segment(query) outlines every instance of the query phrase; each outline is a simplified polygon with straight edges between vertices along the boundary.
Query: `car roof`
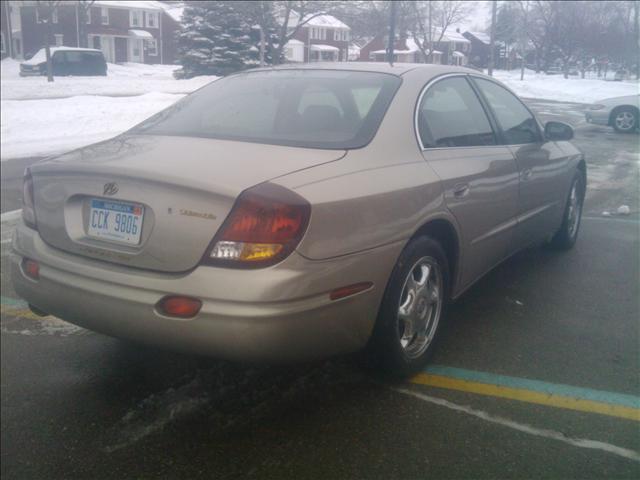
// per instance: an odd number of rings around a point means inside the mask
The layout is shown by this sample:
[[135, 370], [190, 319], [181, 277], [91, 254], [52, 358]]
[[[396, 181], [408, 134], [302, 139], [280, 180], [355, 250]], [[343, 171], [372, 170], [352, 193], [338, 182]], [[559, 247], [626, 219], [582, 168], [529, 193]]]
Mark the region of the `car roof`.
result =
[[264, 67], [250, 70], [250, 72], [262, 71], [285, 70], [334, 70], [351, 71], [374, 72], [392, 74], [400, 76], [410, 71], [416, 70], [420, 70], [425, 73], [436, 75], [447, 73], [478, 73], [477, 71], [466, 68], [446, 65], [442, 65], [415, 63], [395, 63], [391, 65], [385, 62], [364, 62], [356, 61], [354, 62], [318, 62], [295, 64], [289, 64], [272, 67]]
[[[59, 46], [55, 47], [50, 47], [50, 54], [52, 55], [59, 51], [76, 51], [87, 52], [100, 53], [102, 54], [101, 50], [95, 49], [75, 47]], [[21, 62], [26, 65], [36, 65], [42, 63], [46, 61], [46, 55], [45, 48], [41, 48], [28, 60]]]

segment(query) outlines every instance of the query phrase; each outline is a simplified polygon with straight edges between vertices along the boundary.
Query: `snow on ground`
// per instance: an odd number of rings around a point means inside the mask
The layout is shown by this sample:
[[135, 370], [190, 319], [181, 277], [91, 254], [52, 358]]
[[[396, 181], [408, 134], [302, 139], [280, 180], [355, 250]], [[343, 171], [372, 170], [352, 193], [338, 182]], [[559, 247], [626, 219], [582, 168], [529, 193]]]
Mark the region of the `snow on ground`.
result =
[[182, 94], [189, 93], [206, 84], [217, 77], [203, 76], [185, 80], [174, 80], [172, 73], [178, 67], [174, 65], [150, 65], [134, 63], [121, 64], [108, 64], [107, 77], [55, 77], [54, 83], [48, 83], [45, 77], [19, 77], [19, 62], [10, 58], [1, 61], [1, 72], [0, 95], [3, 100], [39, 99], [69, 97], [79, 95], [99, 95], [116, 96], [139, 95], [152, 92], [156, 92]]
[[2, 160], [25, 157], [45, 156], [74, 149], [113, 137], [132, 127], [143, 120], [173, 103], [184, 95], [153, 92], [134, 97], [78, 96], [66, 98], [41, 100], [2, 100], [1, 115]]
[[524, 80], [520, 81], [520, 70], [505, 71], [499, 70], [493, 72], [495, 78], [503, 82], [519, 95], [524, 98], [546, 99], [565, 102], [586, 103], [595, 103], [600, 100], [613, 97], [640, 94], [640, 82], [633, 80], [629, 80], [622, 82], [592, 78], [581, 79], [580, 77], [572, 76], [566, 79], [561, 75], [547, 75], [542, 73], [538, 74], [528, 69], [525, 73]]
[[130, 128], [146, 118], [170, 105], [188, 93], [214, 80], [216, 77], [206, 76], [185, 80], [177, 80], [171, 75], [176, 66], [158, 65], [128, 64], [121, 65], [109, 64], [108, 77], [56, 77], [54, 83], [48, 83], [44, 77], [19, 77], [18, 61], [6, 59], [1, 62], [1, 103], [0, 115], [1, 161], [23, 157], [52, 155], [110, 138]]

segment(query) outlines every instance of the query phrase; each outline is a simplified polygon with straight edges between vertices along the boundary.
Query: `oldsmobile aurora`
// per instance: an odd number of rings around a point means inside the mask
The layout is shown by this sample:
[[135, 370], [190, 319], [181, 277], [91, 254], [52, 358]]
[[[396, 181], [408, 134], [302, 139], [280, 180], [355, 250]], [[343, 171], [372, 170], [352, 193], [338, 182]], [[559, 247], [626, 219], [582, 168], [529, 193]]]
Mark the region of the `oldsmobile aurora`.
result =
[[13, 240], [12, 273], [16, 291], [39, 313], [48, 313], [98, 332], [180, 350], [238, 360], [291, 361], [364, 350], [384, 368], [403, 375], [420, 369], [431, 353], [449, 301], [458, 297], [486, 272], [522, 248], [546, 241], [561, 249], [572, 248], [578, 234], [586, 182], [584, 156], [570, 143], [572, 127], [553, 121], [542, 127], [526, 106], [502, 84], [472, 70], [446, 66], [403, 64], [333, 64], [250, 70], [213, 82], [120, 136], [32, 166], [25, 174], [23, 219]]

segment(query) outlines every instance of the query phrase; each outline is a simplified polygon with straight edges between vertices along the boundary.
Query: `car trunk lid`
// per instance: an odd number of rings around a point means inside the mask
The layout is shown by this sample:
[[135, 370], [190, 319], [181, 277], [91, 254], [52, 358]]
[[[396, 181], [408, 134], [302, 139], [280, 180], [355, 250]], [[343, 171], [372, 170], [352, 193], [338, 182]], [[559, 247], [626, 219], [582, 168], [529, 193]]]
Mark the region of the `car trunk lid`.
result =
[[[138, 268], [170, 272], [188, 271], [196, 266], [241, 192], [252, 186], [286, 174], [336, 160], [344, 156], [345, 150], [320, 150], [210, 139], [170, 136], [124, 135], [114, 139], [68, 153], [32, 167], [38, 229], [45, 242], [64, 251]], [[96, 207], [116, 208], [112, 216], [118, 215], [118, 209], [132, 208], [141, 214], [140, 231], [128, 242], [97, 236], [91, 227], [98, 217]]]

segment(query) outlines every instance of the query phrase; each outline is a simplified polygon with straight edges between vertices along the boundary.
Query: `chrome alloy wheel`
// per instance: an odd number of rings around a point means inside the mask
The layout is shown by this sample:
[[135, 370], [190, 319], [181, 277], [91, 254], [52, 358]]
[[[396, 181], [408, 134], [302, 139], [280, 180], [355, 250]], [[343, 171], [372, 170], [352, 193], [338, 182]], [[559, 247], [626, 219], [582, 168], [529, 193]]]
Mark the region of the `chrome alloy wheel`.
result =
[[622, 111], [616, 115], [614, 121], [619, 130], [625, 131], [629, 131], [635, 128], [636, 119], [632, 112], [628, 111]]
[[425, 352], [433, 340], [441, 315], [443, 300], [443, 280], [441, 268], [433, 257], [422, 257], [411, 268], [404, 282], [398, 309], [398, 333], [401, 346], [406, 356], [411, 359], [417, 358]]
[[577, 232], [581, 216], [582, 204], [579, 188], [579, 183], [576, 179], [573, 184], [570, 194], [567, 212], [567, 226], [569, 238], [573, 238]]

